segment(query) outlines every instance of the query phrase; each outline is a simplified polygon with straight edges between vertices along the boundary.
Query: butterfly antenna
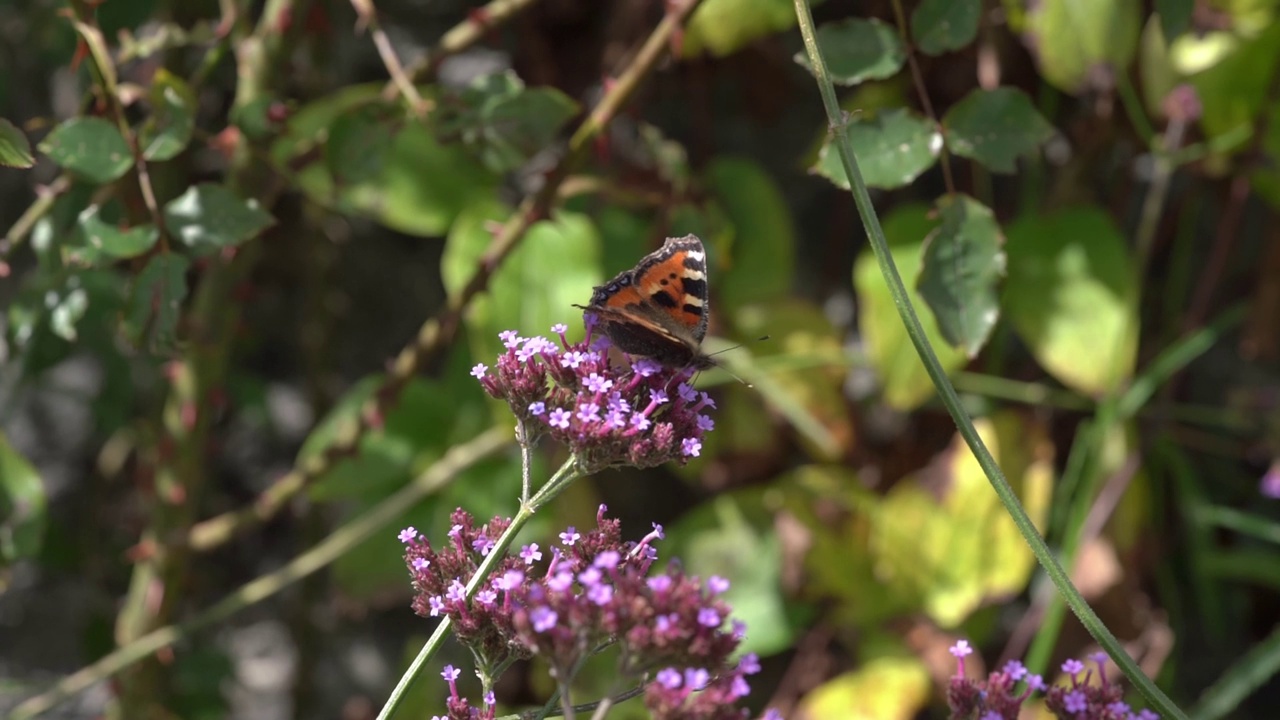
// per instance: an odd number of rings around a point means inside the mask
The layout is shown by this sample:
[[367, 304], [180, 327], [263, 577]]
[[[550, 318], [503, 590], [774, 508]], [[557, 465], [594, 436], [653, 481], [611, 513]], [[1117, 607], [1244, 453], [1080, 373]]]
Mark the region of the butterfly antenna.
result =
[[[748, 382], [730, 370], [722, 364], [716, 362], [715, 367], [719, 368], [748, 388], [754, 388], [754, 385]], [[710, 357], [726, 352], [744, 347], [747, 343], [741, 343], [734, 346], [729, 347], [708, 355]], [[765, 335], [756, 339], [755, 343], [769, 339], [770, 335]]]

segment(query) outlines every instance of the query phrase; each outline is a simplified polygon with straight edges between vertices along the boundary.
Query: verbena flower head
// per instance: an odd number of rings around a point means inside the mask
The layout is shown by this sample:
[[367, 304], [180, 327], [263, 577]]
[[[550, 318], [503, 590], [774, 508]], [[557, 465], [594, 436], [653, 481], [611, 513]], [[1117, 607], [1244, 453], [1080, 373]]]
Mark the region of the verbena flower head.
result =
[[506, 401], [524, 429], [526, 442], [532, 443], [545, 434], [568, 446], [586, 473], [616, 465], [648, 467], [674, 461], [682, 464], [701, 453], [703, 435], [715, 426], [707, 412], [716, 406], [706, 393], [694, 390], [689, 384], [693, 369], [673, 371], [645, 358], [635, 359], [629, 367], [611, 364], [607, 356], [608, 338], [589, 334], [582, 343], [568, 343], [561, 324], [556, 326], [557, 342], [539, 336], [525, 338], [510, 330], [499, 334], [506, 348], [491, 371], [484, 363], [474, 366], [472, 373], [490, 396]]
[[[454, 511], [446, 541], [436, 548], [416, 530], [399, 533], [415, 592], [413, 610], [423, 617], [450, 617], [457, 635], [486, 669], [504, 668], [511, 659], [541, 655], [559, 677], [564, 677], [586, 657], [612, 645], [618, 648], [618, 675], [653, 680], [644, 697], [658, 719], [744, 720], [749, 715], [736, 704], [750, 691], [745, 677], [759, 671], [758, 659], [749, 654], [733, 665], [728, 660], [743, 638], [744, 626], [729, 620], [730, 608], [720, 597], [729, 583], [718, 577], [704, 583], [674, 565], [661, 574], [648, 575], [657, 555], [652, 544], [663, 536], [660, 525], [638, 542], [622, 541], [619, 521], [606, 518], [601, 505], [595, 530], [566, 529], [555, 546], [540, 549], [531, 543], [498, 563], [469, 600], [464, 586], [510, 521], [499, 517], [478, 528], [467, 512]], [[478, 711], [457, 697], [452, 678], [446, 675], [451, 687], [448, 718], [484, 718], [493, 703]]]
[[973, 652], [967, 641], [961, 639], [950, 650], [957, 659], [957, 673], [950, 680], [947, 696], [952, 718], [977, 718], [981, 720], [1017, 720], [1021, 706], [1034, 692], [1045, 692], [1045, 705], [1059, 720], [1158, 720], [1158, 715], [1148, 710], [1133, 711], [1121, 700], [1124, 691], [1105, 674], [1106, 655], [1099, 653], [1089, 657], [1099, 667], [1096, 676], [1079, 660], [1069, 659], [1061, 665], [1069, 683], [1048, 688], [1041, 676], [1032, 674], [1018, 661], [1012, 660], [983, 680], [964, 677], [964, 658]]

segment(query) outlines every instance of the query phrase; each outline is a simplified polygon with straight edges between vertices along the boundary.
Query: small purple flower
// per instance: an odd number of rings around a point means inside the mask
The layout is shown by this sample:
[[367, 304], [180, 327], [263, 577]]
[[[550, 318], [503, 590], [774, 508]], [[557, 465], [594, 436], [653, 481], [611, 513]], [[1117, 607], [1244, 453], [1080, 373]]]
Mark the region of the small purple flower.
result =
[[1003, 720], [1003, 716], [998, 712], [994, 710], [988, 710], [980, 716], [979, 720]]
[[635, 429], [642, 432], [646, 430], [650, 427], [651, 423], [645, 415], [640, 414], [636, 414], [631, 417], [630, 425]]
[[1271, 466], [1260, 482], [1260, 490], [1261, 494], [1267, 497], [1275, 499], [1280, 499], [1280, 460], [1276, 460]]
[[410, 543], [418, 537], [418, 531], [413, 526], [409, 526], [400, 531], [397, 537], [401, 543], [406, 544]]
[[1084, 693], [1079, 690], [1073, 690], [1065, 695], [1064, 700], [1064, 706], [1067, 711], [1074, 713], [1080, 713], [1085, 711], [1088, 706], [1088, 701]]
[[513, 331], [505, 331], [499, 334], [499, 336], [503, 341], [505, 347], [509, 350], [513, 350], [522, 344], [526, 340]]
[[460, 670], [451, 665], [445, 665], [441, 674], [444, 679], [451, 683], [455, 682], [460, 675]]
[[547, 588], [555, 592], [563, 593], [567, 592], [572, 588], [573, 580], [573, 576], [570, 572], [564, 571], [556, 573], [546, 580], [545, 584]]
[[962, 658], [972, 654], [973, 651], [968, 641], [960, 638], [954, 645], [949, 648], [949, 652], [956, 658]]
[[494, 605], [497, 600], [497, 594], [494, 590], [486, 589], [485, 590], [481, 590], [476, 593], [475, 601], [480, 605], [488, 607]]
[[781, 712], [773, 708], [768, 708], [760, 720], [784, 720]]
[[1118, 717], [1127, 717], [1131, 714], [1131, 710], [1127, 703], [1120, 701], [1115, 701], [1106, 706], [1107, 711]]
[[621, 560], [621, 555], [616, 551], [608, 550], [601, 553], [597, 556], [592, 564], [593, 567], [608, 570], [616, 568]]
[[412, 565], [413, 569], [417, 571], [425, 571], [430, 566], [430, 562], [424, 558], [413, 558]]
[[719, 612], [712, 608], [706, 607], [700, 609], [697, 615], [697, 620], [700, 625], [710, 628], [717, 628], [722, 624], [723, 620]]
[[519, 555], [524, 561], [526, 565], [530, 565], [542, 559], [542, 554], [537, 543], [532, 543], [522, 548]]
[[643, 378], [648, 378], [662, 371], [662, 366], [658, 363], [648, 358], [639, 358], [632, 363], [632, 370], [639, 376]]
[[603, 575], [599, 569], [594, 567], [591, 567], [578, 574], [578, 581], [585, 587], [592, 587], [600, 583], [603, 579]]
[[655, 680], [664, 687], [670, 690], [679, 689], [683, 682], [683, 678], [680, 672], [673, 668], [667, 667], [657, 673]]
[[562, 355], [560, 361], [561, 366], [570, 369], [577, 369], [586, 359], [584, 353], [577, 351], [571, 351]]
[[689, 668], [685, 670], [685, 675], [684, 679], [686, 687], [692, 690], [702, 689], [707, 685], [710, 680], [710, 675], [705, 669], [699, 668]]
[[747, 675], [755, 674], [761, 671], [761, 667], [758, 656], [754, 653], [747, 653], [739, 660], [738, 670]]
[[604, 583], [600, 583], [588, 588], [587, 597], [590, 601], [599, 606], [604, 606], [612, 601], [614, 594], [614, 590], [612, 586]]
[[1024, 665], [1019, 660], [1009, 660], [1003, 668], [1003, 672], [1015, 681], [1021, 680], [1028, 672]]
[[529, 414], [536, 417], [544, 414], [546, 410], [546, 406], [544, 402], [540, 401], [534, 401], [528, 407]]
[[549, 416], [548, 423], [553, 427], [557, 427], [563, 429], [568, 429], [571, 416], [569, 411], [559, 408], [552, 410]]
[[483, 379], [488, 369], [486, 365], [482, 363], [477, 363], [472, 369], [470, 373], [475, 379]]
[[696, 419], [698, 428], [704, 432], [708, 432], [714, 430], [715, 426], [714, 420], [708, 416], [699, 414]]
[[496, 705], [496, 697], [493, 691], [491, 690], [483, 694], [483, 701], [486, 706], [492, 706]]
[[494, 581], [495, 586], [499, 589], [509, 591], [519, 587], [525, 578], [525, 575], [520, 569], [509, 570], [500, 578]]
[[579, 408], [577, 416], [582, 423], [587, 423], [595, 421], [599, 419], [599, 412], [600, 408], [597, 404], [590, 402], [582, 404]]
[[454, 524], [448, 532], [447, 535], [450, 538], [456, 541], [460, 539], [463, 529], [462, 525], [458, 524]]
[[690, 457], [699, 457], [702, 445], [700, 441], [695, 438], [687, 437], [682, 440], [681, 450], [683, 455]]
[[711, 593], [716, 594], [721, 594], [727, 591], [730, 587], [730, 583], [727, 579], [713, 574], [707, 581], [707, 586]]
[[430, 614], [432, 617], [438, 616], [446, 610], [444, 601], [442, 597], [438, 595], [429, 598]]
[[700, 403], [701, 407], [716, 409], [716, 404], [709, 394], [705, 392], [701, 392], [701, 401]]
[[689, 385], [685, 383], [680, 383], [677, 389], [679, 398], [688, 403], [691, 403], [697, 400], [699, 393]]
[[466, 591], [465, 587], [461, 581], [455, 578], [448, 587], [446, 594], [446, 598], [451, 601], [458, 602], [464, 602], [466, 597]]
[[1046, 685], [1041, 675], [1037, 674], [1033, 674], [1026, 677], [1026, 682], [1027, 688], [1031, 691], [1041, 691], [1045, 689]]
[[672, 583], [672, 579], [666, 575], [659, 575], [647, 579], [647, 584], [650, 589], [658, 593], [664, 593], [671, 589]]
[[605, 424], [612, 429], [621, 429], [626, 427], [627, 421], [624, 413], [620, 411], [612, 410], [608, 412], [605, 418]]
[[608, 392], [613, 386], [613, 382], [593, 371], [585, 380], [583, 384], [586, 389], [592, 392], [599, 393]]
[[747, 629], [745, 622], [737, 619], [731, 620], [731, 636], [736, 640], [740, 641], [746, 637]]
[[574, 526], [568, 526], [565, 532], [560, 533], [559, 536], [562, 542], [566, 546], [573, 546], [581, 537]]
[[546, 632], [555, 627], [558, 620], [558, 616], [556, 612], [548, 607], [544, 606], [540, 606], [531, 611], [530, 616], [534, 631], [540, 633]]
[[1061, 668], [1063, 672], [1073, 677], [1079, 674], [1085, 669], [1083, 663], [1076, 659], [1072, 658], [1067, 660], [1062, 663]]
[[492, 550], [496, 543], [493, 539], [481, 536], [472, 541], [472, 549], [482, 556], [487, 556]]
[[558, 335], [563, 335], [567, 333], [568, 329], [567, 325], [563, 323], [555, 323], [551, 328], [551, 333]]
[[651, 402], [655, 405], [659, 405], [667, 403], [669, 400], [667, 393], [661, 389], [653, 389], [651, 392]]

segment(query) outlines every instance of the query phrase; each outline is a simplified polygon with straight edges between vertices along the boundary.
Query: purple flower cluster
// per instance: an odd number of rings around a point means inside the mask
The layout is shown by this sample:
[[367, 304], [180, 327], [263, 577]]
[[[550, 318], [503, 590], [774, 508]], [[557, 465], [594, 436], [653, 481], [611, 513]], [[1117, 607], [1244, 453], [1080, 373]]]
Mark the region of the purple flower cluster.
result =
[[[729, 620], [730, 607], [719, 597], [728, 589], [728, 581], [714, 576], [704, 583], [676, 568], [651, 576], [647, 575], [658, 554], [652, 543], [663, 537], [660, 525], [638, 542], [622, 542], [619, 521], [606, 518], [601, 505], [595, 530], [580, 532], [572, 526], [560, 534], [560, 544], [545, 550], [532, 543], [498, 563], [469, 601], [464, 586], [510, 522], [499, 517], [478, 528], [467, 512], [455, 510], [447, 543], [437, 550], [412, 527], [399, 532], [415, 591], [413, 610], [423, 617], [448, 616], [455, 624], [456, 635], [486, 668], [502, 668], [513, 658], [541, 655], [562, 680], [588, 656], [612, 644], [618, 647], [618, 674], [640, 678], [656, 671], [656, 680], [646, 690], [646, 698], [656, 718], [747, 718], [746, 711], [734, 707], [750, 690], [744, 677], [760, 670], [755, 655], [746, 655], [735, 666], [728, 661], [746, 632], [743, 624]], [[484, 718], [493, 704], [486, 699], [486, 710], [472, 709], [457, 697], [450, 677], [449, 720]]]
[[482, 708], [471, 708], [469, 701], [458, 693], [456, 681], [461, 671], [451, 665], [445, 665], [441, 674], [449, 686], [450, 694], [446, 703], [448, 711], [445, 716], [432, 715], [431, 720], [494, 720], [496, 713], [496, 701], [492, 691], [485, 693]]
[[1046, 707], [1060, 720], [1158, 720], [1159, 716], [1149, 710], [1132, 711], [1122, 700], [1123, 690], [1119, 685], [1111, 683], [1105, 673], [1106, 653], [1097, 653], [1090, 657], [1098, 666], [1098, 683], [1091, 683], [1092, 675], [1079, 660], [1069, 659], [1062, 664], [1062, 671], [1068, 675], [1069, 684], [1047, 687], [1041, 675], [1030, 674], [1020, 661], [1011, 660], [1002, 668], [989, 674], [986, 680], [972, 679], [965, 677], [964, 658], [974, 651], [966, 640], [960, 640], [949, 649], [957, 659], [957, 671], [950, 681], [947, 695], [952, 717], [981, 720], [1017, 720], [1022, 704], [1035, 692], [1045, 692]]
[[539, 336], [525, 338], [510, 330], [499, 334], [506, 348], [491, 371], [485, 364], [477, 364], [471, 371], [489, 395], [506, 401], [523, 426], [527, 442], [532, 443], [545, 433], [569, 447], [586, 473], [621, 464], [647, 468], [673, 460], [682, 463], [700, 454], [703, 435], [715, 427], [713, 419], [701, 411], [716, 408], [712, 398], [688, 385], [692, 370], [672, 371], [647, 358], [638, 358], [628, 368], [610, 364], [607, 354], [608, 338], [590, 334], [582, 343], [568, 343], [566, 326], [558, 323], [551, 331], [559, 337], [558, 343]]

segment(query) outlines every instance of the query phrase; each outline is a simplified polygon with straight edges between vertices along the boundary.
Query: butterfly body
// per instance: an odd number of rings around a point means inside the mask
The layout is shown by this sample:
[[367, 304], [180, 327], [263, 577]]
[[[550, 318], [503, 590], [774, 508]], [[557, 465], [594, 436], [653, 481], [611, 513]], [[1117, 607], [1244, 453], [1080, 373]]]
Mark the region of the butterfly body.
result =
[[706, 369], [716, 364], [700, 350], [707, 330], [709, 309], [705, 252], [701, 241], [693, 234], [680, 238], [668, 238], [662, 247], [641, 259], [635, 267], [619, 274], [605, 284], [595, 288], [587, 310], [595, 315], [601, 331], [623, 352], [649, 358], [667, 367]]

